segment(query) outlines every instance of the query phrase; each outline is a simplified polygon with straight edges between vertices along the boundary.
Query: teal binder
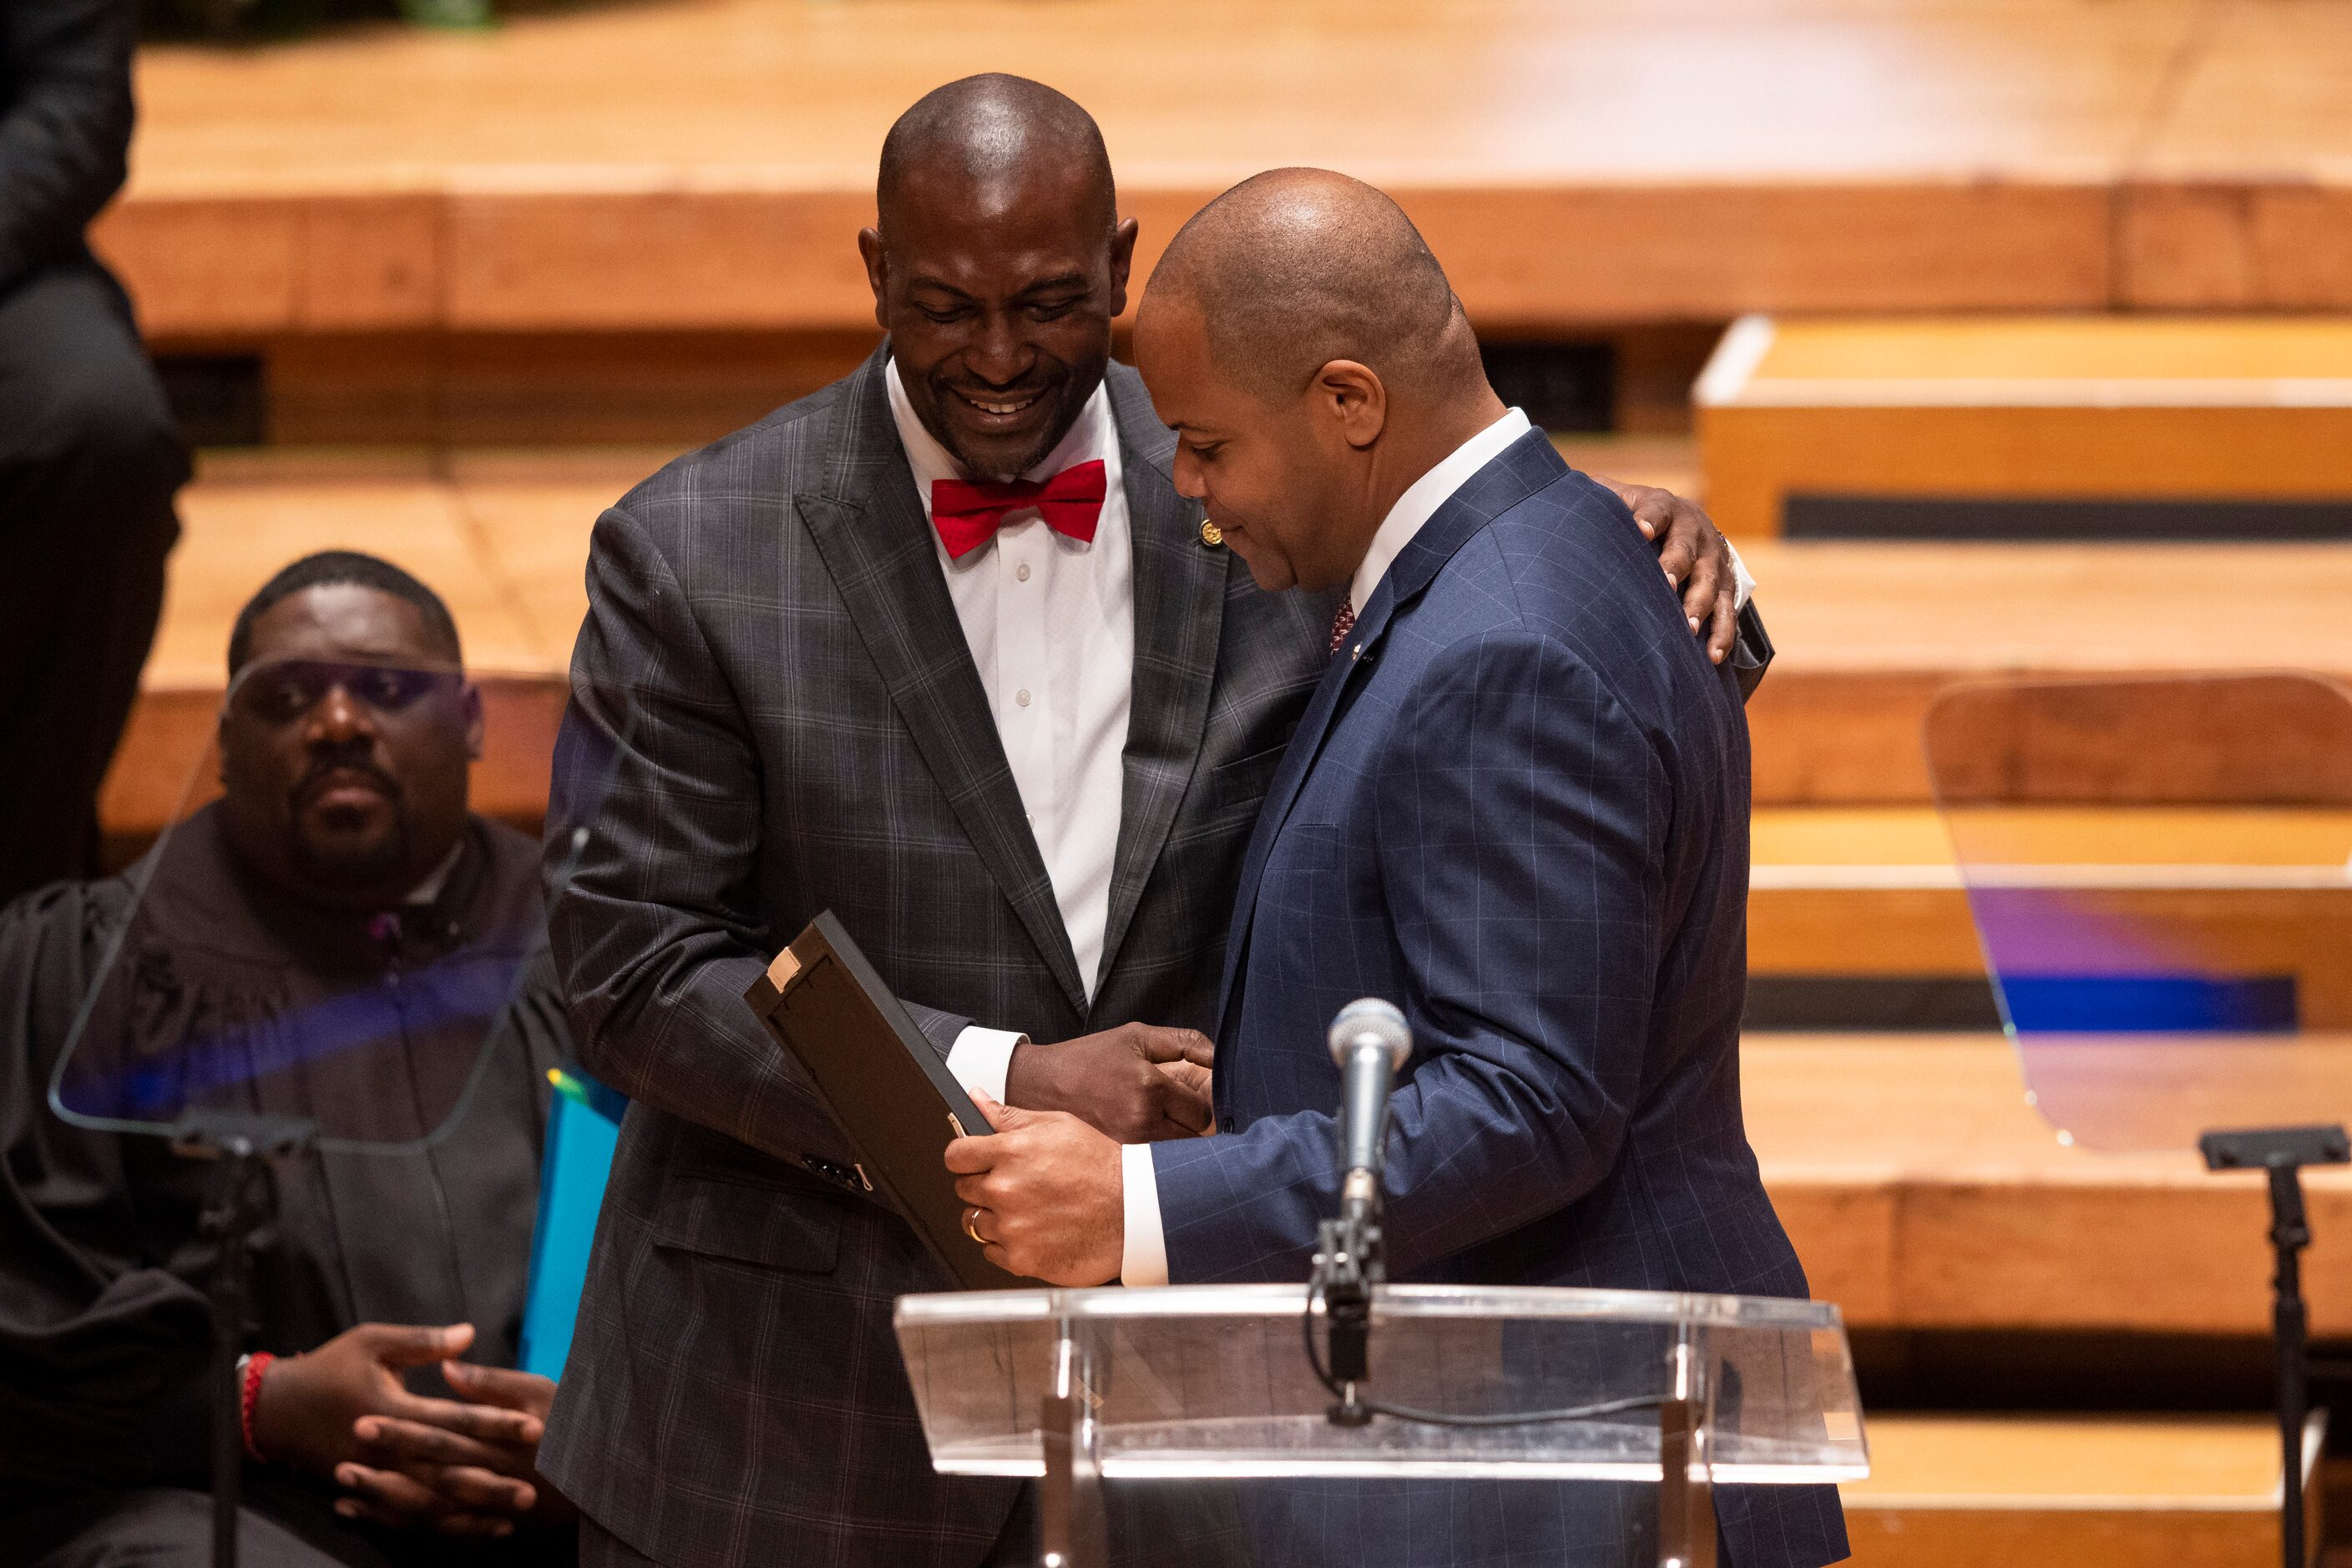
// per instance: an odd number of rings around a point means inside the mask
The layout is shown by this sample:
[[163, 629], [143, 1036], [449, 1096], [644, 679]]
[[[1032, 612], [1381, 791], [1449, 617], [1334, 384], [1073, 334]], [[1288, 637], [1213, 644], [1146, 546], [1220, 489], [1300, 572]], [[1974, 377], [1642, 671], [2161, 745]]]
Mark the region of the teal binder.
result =
[[549, 1077], [554, 1088], [547, 1130], [519, 1357], [520, 1369], [559, 1379], [568, 1355], [596, 1224], [626, 1103], [625, 1098], [574, 1068], [550, 1068]]

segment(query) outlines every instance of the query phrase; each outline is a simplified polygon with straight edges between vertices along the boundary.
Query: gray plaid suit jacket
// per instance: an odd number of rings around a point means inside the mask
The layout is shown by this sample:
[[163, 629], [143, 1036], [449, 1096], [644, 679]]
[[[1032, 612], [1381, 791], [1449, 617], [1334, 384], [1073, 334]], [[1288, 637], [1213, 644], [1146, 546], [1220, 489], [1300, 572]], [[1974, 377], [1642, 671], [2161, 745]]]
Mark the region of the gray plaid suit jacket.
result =
[[569, 1363], [541, 1457], [548, 1477], [612, 1533], [665, 1564], [975, 1564], [1001, 1533], [1017, 1485], [933, 1474], [889, 1323], [895, 1296], [947, 1285], [899, 1218], [834, 1178], [850, 1155], [803, 1075], [771, 1042], [740, 997], [770, 954], [830, 907], [943, 1050], [968, 1019], [1056, 1040], [1132, 1019], [1211, 1029], [1226, 920], [1257, 805], [1324, 665], [1332, 597], [1261, 594], [1232, 552], [1202, 543], [1198, 511], [1170, 487], [1172, 442], [1131, 370], [1109, 369], [1134, 532], [1136, 649], [1121, 820], [1099, 985], [1091, 1007], [950, 596], [884, 394], [887, 344], [854, 375], [662, 470], [606, 511], [595, 527], [551, 819], [550, 866], [572, 859], [570, 825], [585, 814], [591, 829], [551, 908], [551, 935], [584, 1064], [630, 1098]]

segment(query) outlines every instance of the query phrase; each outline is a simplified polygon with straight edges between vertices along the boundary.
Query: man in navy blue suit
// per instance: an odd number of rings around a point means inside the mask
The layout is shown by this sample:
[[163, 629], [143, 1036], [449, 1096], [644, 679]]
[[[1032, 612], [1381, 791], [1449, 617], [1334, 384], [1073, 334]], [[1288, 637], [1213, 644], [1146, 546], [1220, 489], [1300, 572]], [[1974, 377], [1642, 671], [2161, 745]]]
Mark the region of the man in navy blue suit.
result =
[[[972, 1226], [1004, 1267], [1066, 1285], [1305, 1279], [1321, 1218], [1338, 1213], [1333, 1113], [1341, 1089], [1324, 1033], [1347, 1001], [1375, 994], [1402, 1007], [1416, 1047], [1393, 1098], [1384, 1235], [1392, 1279], [1804, 1296], [1807, 1286], [1744, 1137], [1738, 1077], [1748, 872], [1748, 750], [1738, 685], [1701, 648], [1616, 498], [1568, 465], [1485, 381], [1472, 331], [1438, 264], [1396, 205], [1366, 184], [1314, 170], [1261, 174], [1205, 208], [1170, 246], [1138, 318], [1137, 357], [1158, 412], [1181, 438], [1173, 473], [1267, 589], [1349, 587], [1332, 634], [1332, 661], [1272, 784], [1244, 862], [1225, 956], [1214, 1095], [1218, 1137], [1122, 1149], [1072, 1118], [1008, 1110], [997, 1134], [950, 1147]], [[1286, 1563], [1579, 1564], [1633, 1560], [1648, 1524], [1638, 1494], [1595, 1485], [1329, 1482], [1278, 1488], [1260, 1500], [1261, 1554]], [[1738, 1488], [1717, 1493], [1724, 1560], [1741, 1568], [1815, 1568], [1846, 1554], [1832, 1489]]]

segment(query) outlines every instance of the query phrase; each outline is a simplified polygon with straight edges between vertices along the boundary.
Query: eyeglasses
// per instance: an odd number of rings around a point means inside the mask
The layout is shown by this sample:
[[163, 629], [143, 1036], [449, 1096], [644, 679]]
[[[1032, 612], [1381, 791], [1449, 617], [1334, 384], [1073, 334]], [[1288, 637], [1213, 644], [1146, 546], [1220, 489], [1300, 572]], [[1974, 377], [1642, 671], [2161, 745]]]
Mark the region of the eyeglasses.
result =
[[228, 698], [232, 713], [271, 725], [289, 723], [308, 714], [338, 687], [352, 700], [384, 715], [406, 710], [428, 696], [455, 692], [463, 685], [463, 675], [457, 671], [306, 659], [287, 659], [253, 667], [238, 677]]

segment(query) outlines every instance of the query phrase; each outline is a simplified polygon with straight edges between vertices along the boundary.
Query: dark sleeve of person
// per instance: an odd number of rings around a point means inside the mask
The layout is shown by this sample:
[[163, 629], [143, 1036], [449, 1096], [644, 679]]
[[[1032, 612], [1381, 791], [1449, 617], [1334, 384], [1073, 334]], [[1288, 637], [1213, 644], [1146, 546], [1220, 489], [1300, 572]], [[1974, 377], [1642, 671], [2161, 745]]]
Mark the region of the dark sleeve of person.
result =
[[[596, 524], [587, 568], [589, 608], [574, 649], [571, 700], [559, 738], [549, 842], [551, 943], [569, 1004], [575, 1046], [589, 1071], [625, 1095], [799, 1164], [815, 1159], [845, 1166], [856, 1160], [806, 1074], [768, 1035], [743, 998], [770, 959], [756, 900], [762, 865], [763, 788], [748, 722], [667, 559], [625, 508], [613, 508]], [[918, 1015], [934, 1045], [960, 1021], [929, 1010]]]
[[177, 1277], [143, 1260], [118, 1135], [79, 1129], [59, 1120], [47, 1105], [48, 1079], [92, 971], [104, 924], [82, 887], [68, 884], [28, 896], [0, 913], [0, 1511], [92, 1488], [202, 1481], [208, 1458], [210, 1310], [203, 1296]]
[[1729, 660], [1744, 703], [1755, 694], [1775, 656], [1775, 648], [1761, 618], [1756, 601], [1752, 598], [1739, 612], [1737, 624], [1738, 635]]
[[0, 293], [11, 289], [29, 272], [78, 252], [86, 227], [124, 183], [133, 118], [131, 83], [134, 8], [129, 0], [6, 0], [0, 10]]

